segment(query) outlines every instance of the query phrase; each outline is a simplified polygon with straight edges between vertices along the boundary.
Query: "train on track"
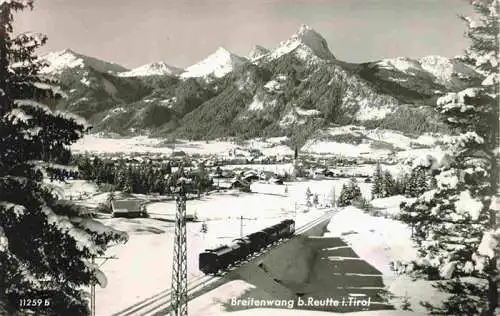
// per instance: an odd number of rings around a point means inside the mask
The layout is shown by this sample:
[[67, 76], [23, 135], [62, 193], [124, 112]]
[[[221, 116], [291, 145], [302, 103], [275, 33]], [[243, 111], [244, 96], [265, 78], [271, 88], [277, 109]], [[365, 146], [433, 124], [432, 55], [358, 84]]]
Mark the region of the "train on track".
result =
[[289, 238], [295, 234], [295, 221], [291, 219], [287, 219], [277, 224], [234, 240], [230, 244], [220, 246], [214, 249], [207, 249], [203, 252], [199, 254], [199, 268], [203, 273], [216, 275], [217, 273], [225, 271], [230, 267], [244, 261], [252, 255], [259, 252], [263, 249], [272, 245], [283, 239]]

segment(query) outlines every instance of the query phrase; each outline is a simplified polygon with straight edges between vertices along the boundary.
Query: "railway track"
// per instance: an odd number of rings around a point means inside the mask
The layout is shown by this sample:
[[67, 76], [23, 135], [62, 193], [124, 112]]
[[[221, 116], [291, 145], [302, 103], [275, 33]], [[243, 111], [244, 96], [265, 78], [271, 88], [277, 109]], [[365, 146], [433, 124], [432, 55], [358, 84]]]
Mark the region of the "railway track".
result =
[[[119, 312], [112, 314], [112, 316], [155, 316], [166, 315], [172, 302], [171, 299], [172, 289], [167, 289], [143, 300]], [[198, 276], [188, 279], [187, 285], [188, 289], [188, 301], [200, 295], [204, 288], [210, 287], [215, 287], [227, 282], [223, 280], [224, 275], [218, 276], [205, 275], [203, 276]], [[250, 258], [241, 264], [246, 264], [259, 259], [260, 257], [287, 242], [298, 237], [305, 232], [334, 215], [339, 210], [335, 209], [327, 212], [321, 216], [306, 224], [296, 228], [294, 236], [289, 239], [284, 240], [265, 249]], [[239, 269], [239, 264], [238, 266], [232, 267], [229, 272]]]

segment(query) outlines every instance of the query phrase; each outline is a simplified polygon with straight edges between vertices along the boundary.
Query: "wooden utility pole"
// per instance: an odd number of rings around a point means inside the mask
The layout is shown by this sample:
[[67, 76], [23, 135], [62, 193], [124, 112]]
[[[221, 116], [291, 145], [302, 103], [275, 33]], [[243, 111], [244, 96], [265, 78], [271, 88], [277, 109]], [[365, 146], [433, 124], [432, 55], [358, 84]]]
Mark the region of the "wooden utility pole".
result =
[[[95, 282], [94, 278], [91, 283], [91, 316], [95, 316]], [[94, 267], [95, 263], [95, 257], [92, 257], [92, 264]]]
[[243, 219], [244, 219], [242, 215], [240, 218], [240, 238], [243, 237]]
[[252, 218], [246, 218], [242, 216], [240, 216], [240, 238], [241, 238], [245, 235], [243, 233], [244, 227], [243, 219], [244, 220], [249, 220]]
[[[96, 316], [96, 302], [96, 297], [95, 288], [96, 280], [94, 277], [91, 282], [91, 300], [90, 304], [91, 310], [91, 316]], [[93, 266], [95, 266], [95, 259], [104, 259], [104, 262], [98, 267], [101, 267], [107, 260], [112, 259], [119, 259], [115, 256], [105, 257], [97, 257], [93, 256], [91, 261]]]

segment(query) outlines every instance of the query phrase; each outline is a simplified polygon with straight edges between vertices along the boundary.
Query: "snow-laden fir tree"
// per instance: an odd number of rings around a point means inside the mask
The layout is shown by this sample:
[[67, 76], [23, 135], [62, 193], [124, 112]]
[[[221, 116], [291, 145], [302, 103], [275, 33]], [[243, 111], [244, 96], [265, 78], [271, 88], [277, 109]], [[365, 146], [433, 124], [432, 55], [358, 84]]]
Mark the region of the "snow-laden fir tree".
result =
[[316, 192], [314, 195], [313, 193], [313, 198], [312, 203], [316, 208], [319, 204], [319, 196]]
[[428, 190], [429, 186], [427, 182], [428, 177], [427, 175], [428, 169], [423, 166], [417, 165], [412, 170], [407, 183], [404, 190], [405, 195], [409, 197], [417, 197]]
[[336, 197], [335, 186], [332, 186], [332, 188], [329, 193], [330, 202], [331, 206], [332, 207], [336, 206]]
[[361, 198], [362, 196], [360, 188], [357, 182], [353, 177], [346, 186], [346, 184], [343, 185], [343, 186], [337, 202], [339, 206], [343, 207], [344, 206], [352, 205], [353, 201], [355, 201]]
[[383, 193], [382, 197], [388, 197], [397, 194], [396, 182], [394, 178], [390, 172], [386, 170], [383, 174]]
[[477, 14], [473, 17], [465, 17], [468, 27], [467, 34], [472, 43], [466, 55], [466, 60], [486, 77], [481, 85], [469, 88], [460, 92], [448, 94], [438, 100], [438, 105], [447, 123], [458, 132], [448, 140], [448, 158], [443, 163], [427, 162], [426, 167], [437, 167], [435, 184], [436, 188], [423, 193], [416, 202], [403, 208], [402, 219], [415, 225], [416, 232], [414, 239], [418, 247], [419, 259], [409, 264], [397, 266], [402, 271], [419, 274], [438, 281], [436, 286], [450, 295], [441, 307], [427, 304], [434, 314], [457, 315], [497, 315], [499, 277], [499, 269], [498, 265], [500, 232], [495, 219], [499, 208], [494, 204], [498, 191], [499, 71], [499, 0], [475, 0], [471, 2]]
[[382, 170], [380, 164], [377, 164], [376, 169], [373, 175], [373, 181], [371, 193], [372, 193], [372, 198], [381, 198], [388, 197], [393, 195], [398, 194], [399, 189], [398, 184], [390, 172], [386, 170], [386, 171]]
[[306, 195], [306, 205], [307, 207], [311, 207], [312, 205], [311, 196], [313, 195], [309, 187], [307, 187], [305, 195]]
[[203, 222], [201, 226], [200, 232], [204, 234], [206, 234], [208, 231], [208, 226], [206, 222]]
[[374, 198], [378, 198], [383, 197], [383, 172], [380, 164], [377, 164], [376, 167], [375, 171], [373, 175], [373, 182], [371, 191], [373, 199]]
[[66, 114], [57, 112], [42, 103], [52, 100], [61, 93], [50, 79], [39, 75], [40, 64], [34, 54], [35, 50], [46, 41], [46, 37], [36, 34], [21, 34], [14, 37], [12, 26], [14, 12], [32, 8], [33, 0], [0, 0], [0, 297], [0, 315], [25, 315], [31, 307], [23, 308], [19, 306], [19, 299], [37, 298], [49, 300], [30, 314], [39, 315], [85, 315], [89, 313], [86, 288], [95, 280], [105, 287], [106, 278], [96, 265], [92, 264], [91, 258], [103, 254], [110, 243], [126, 240], [126, 235], [102, 225], [76, 206], [57, 199], [47, 182], [47, 167], [51, 167], [55, 172], [63, 170], [70, 157], [69, 145], [77, 140], [87, 128], [82, 121]]
[[410, 176], [408, 173], [404, 172], [403, 172], [397, 176], [395, 180], [396, 190], [396, 194], [405, 195], [406, 195], [406, 190], [408, 182], [409, 182]]

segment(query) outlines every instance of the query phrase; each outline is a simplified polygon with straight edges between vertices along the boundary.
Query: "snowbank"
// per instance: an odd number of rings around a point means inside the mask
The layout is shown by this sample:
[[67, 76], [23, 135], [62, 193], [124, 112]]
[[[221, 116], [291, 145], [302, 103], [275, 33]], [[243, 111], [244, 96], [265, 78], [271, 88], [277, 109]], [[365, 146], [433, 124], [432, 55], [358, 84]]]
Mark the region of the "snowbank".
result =
[[410, 229], [404, 224], [398, 221], [379, 217], [373, 217], [354, 207], [347, 207], [340, 212], [333, 218], [328, 227], [329, 232], [324, 236], [340, 236], [349, 244], [358, 255], [379, 270], [385, 275], [393, 275], [389, 262], [403, 258], [410, 260], [416, 257], [416, 252], [410, 239]]
[[374, 208], [379, 209], [381, 213], [393, 218], [400, 213], [400, 204], [405, 201], [409, 203], [416, 200], [415, 198], [408, 198], [401, 195], [391, 196], [391, 197], [375, 199], [369, 202]]
[[381, 198], [375, 199], [370, 202], [373, 207], [382, 208], [389, 208], [398, 207], [401, 203], [402, 202], [406, 200], [406, 197], [405, 197], [401, 195], [398, 195], [389, 197], [383, 198]]

